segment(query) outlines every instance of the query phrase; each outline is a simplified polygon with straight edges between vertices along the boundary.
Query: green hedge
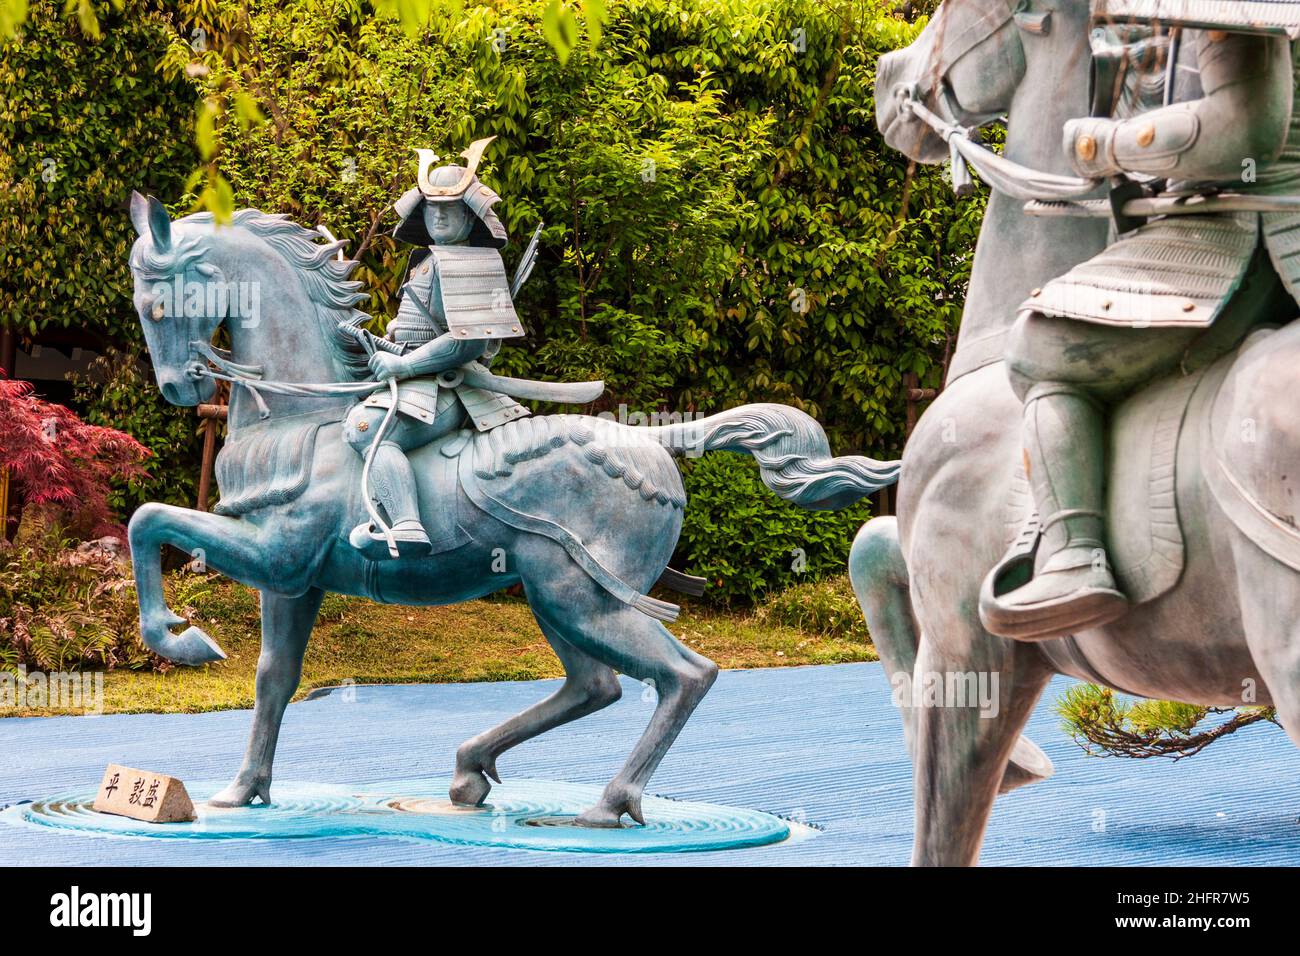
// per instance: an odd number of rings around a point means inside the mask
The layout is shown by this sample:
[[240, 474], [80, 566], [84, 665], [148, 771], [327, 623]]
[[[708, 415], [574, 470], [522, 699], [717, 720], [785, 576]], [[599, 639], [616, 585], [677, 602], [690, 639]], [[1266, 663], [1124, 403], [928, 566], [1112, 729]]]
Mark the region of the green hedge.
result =
[[100, 37], [87, 36], [75, 17], [65, 17], [63, 0], [32, 0], [20, 37], [0, 42], [0, 324], [29, 335], [47, 327], [78, 327], [123, 344], [143, 341], [131, 302], [132, 282], [126, 259], [135, 236], [126, 211], [133, 187], [172, 197], [179, 192], [195, 156], [191, 128], [195, 92], [188, 83], [160, 75], [159, 64], [177, 27], [165, 0], [124, 0], [116, 4], [98, 3]]
[[688, 499], [681, 538], [675, 558], [677, 567], [708, 579], [706, 601], [722, 605], [748, 604], [773, 591], [843, 573], [847, 565], [847, 555], [856, 531], [871, 514], [867, 503], [837, 512], [807, 512], [774, 496], [762, 483], [755, 462], [735, 453], [718, 453], [687, 461], [684, 470]]
[[[904, 372], [935, 384], [957, 323], [983, 200], [955, 204], [938, 168], [914, 167], [883, 143], [874, 124], [873, 82], [878, 55], [909, 42], [919, 28], [870, 0], [625, 0], [610, 5], [599, 45], [580, 42], [563, 65], [542, 33], [546, 0], [468, 3], [415, 37], [355, 4], [309, 0], [249, 3], [248, 28], [201, 57], [179, 36], [167, 61], [175, 69], [199, 59], [207, 71], [201, 89], [220, 110], [213, 139], [216, 164], [233, 186], [236, 203], [284, 212], [310, 225], [322, 222], [360, 253], [375, 315], [389, 315], [407, 251], [385, 236], [395, 220], [389, 205], [414, 179], [416, 145], [452, 158], [473, 139], [494, 134], [481, 174], [504, 198], [498, 207], [518, 249], [540, 219], [547, 223], [540, 263], [519, 303], [531, 337], [501, 354], [503, 369], [539, 377], [601, 377], [610, 384], [605, 407], [719, 410], [748, 401], [781, 401], [800, 407], [825, 423], [838, 450], [888, 455], [902, 446]], [[247, 126], [233, 105], [256, 99], [267, 121]], [[220, 33], [222, 17], [208, 14], [202, 23]]]
[[[939, 169], [914, 166], [884, 145], [874, 124], [873, 82], [878, 55], [907, 43], [922, 26], [872, 0], [623, 0], [610, 4], [599, 44], [583, 34], [563, 64], [542, 33], [547, 0], [441, 3], [429, 29], [411, 34], [361, 0], [128, 0], [122, 13], [98, 2], [103, 38], [88, 38], [53, 0], [37, 0], [21, 41], [7, 47], [0, 76], [0, 185], [6, 208], [0, 218], [0, 322], [85, 324], [124, 342], [137, 335], [129, 297], [127, 195], [141, 185], [180, 206], [218, 170], [238, 204], [282, 213], [350, 240], [379, 325], [390, 315], [408, 250], [391, 241], [392, 201], [413, 183], [417, 145], [452, 158], [473, 139], [495, 134], [480, 173], [504, 197], [498, 208], [514, 239], [509, 265], [539, 220], [547, 222], [539, 264], [518, 303], [531, 334], [497, 360], [502, 371], [540, 378], [603, 378], [609, 392], [595, 408], [716, 412], [745, 402], [776, 401], [798, 406], [824, 422], [836, 452], [891, 457], [901, 451], [905, 372], [936, 385], [956, 327], [984, 199], [955, 203]], [[686, 477], [693, 497], [680, 557], [694, 570], [729, 581], [714, 592], [723, 600], [744, 600], [795, 580], [788, 551], [803, 548], [809, 576], [840, 569], [862, 509], [837, 516], [810, 516], [774, 501], [745, 461], [720, 459], [691, 464]], [[180, 450], [182, 429], [111, 402], [99, 405], [118, 427], [140, 429]], [[51, 189], [38, 176], [46, 154], [67, 174]], [[206, 180], [186, 178], [201, 156], [211, 159]]]

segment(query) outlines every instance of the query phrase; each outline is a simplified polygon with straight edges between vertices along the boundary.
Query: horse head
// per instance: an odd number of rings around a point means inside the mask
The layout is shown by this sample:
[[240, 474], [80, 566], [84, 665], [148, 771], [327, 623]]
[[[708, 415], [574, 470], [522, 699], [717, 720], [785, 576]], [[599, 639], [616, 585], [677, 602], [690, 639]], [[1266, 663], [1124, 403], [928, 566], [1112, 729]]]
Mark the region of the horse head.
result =
[[1009, 112], [1016, 93], [1025, 78], [1028, 64], [1037, 54], [1059, 55], [1059, 51], [1031, 41], [1052, 34], [1053, 18], [1086, 17], [1088, 4], [1082, 0], [946, 0], [912, 45], [880, 57], [875, 87], [877, 123], [888, 145], [923, 163], [939, 163], [950, 155], [943, 140], [902, 105], [911, 96], [937, 114], [962, 125], [976, 126]]
[[[134, 300], [159, 386], [168, 402], [188, 407], [210, 399], [216, 386], [208, 370], [213, 335], [223, 324], [229, 332], [233, 362], [267, 379], [295, 382], [326, 382], [361, 379], [366, 373], [364, 352], [347, 330], [370, 318], [353, 307], [367, 297], [360, 283], [346, 278], [358, 263], [341, 257], [342, 242], [319, 243], [320, 235], [279, 216], [250, 209], [235, 211], [229, 224], [219, 225], [210, 213], [196, 213], [172, 222], [159, 200], [133, 193], [130, 215], [139, 235], [129, 256], [134, 283]], [[300, 403], [296, 398], [271, 399], [284, 408]]]
[[189, 407], [212, 398], [216, 383], [199, 372], [205, 365], [190, 343], [210, 341], [225, 315], [207, 313], [206, 285], [220, 274], [219, 266], [205, 260], [202, 239], [192, 225], [182, 220], [174, 225], [160, 201], [134, 192], [131, 201], [131, 218], [139, 236], [131, 249], [130, 262], [134, 283], [133, 302], [139, 317], [160, 390], [169, 403]]

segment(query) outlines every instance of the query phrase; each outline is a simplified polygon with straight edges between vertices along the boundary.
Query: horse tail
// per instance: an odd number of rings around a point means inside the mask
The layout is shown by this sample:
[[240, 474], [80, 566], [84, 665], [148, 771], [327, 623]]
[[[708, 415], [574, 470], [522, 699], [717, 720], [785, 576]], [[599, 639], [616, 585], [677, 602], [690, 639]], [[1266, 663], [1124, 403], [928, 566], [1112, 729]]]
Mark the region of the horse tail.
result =
[[898, 480], [901, 461], [881, 461], [858, 455], [833, 457], [824, 430], [811, 416], [790, 406], [765, 403], [745, 405], [701, 419], [646, 428], [648, 435], [675, 454], [691, 456], [717, 450], [751, 454], [759, 464], [763, 483], [780, 497], [812, 511], [843, 508]]

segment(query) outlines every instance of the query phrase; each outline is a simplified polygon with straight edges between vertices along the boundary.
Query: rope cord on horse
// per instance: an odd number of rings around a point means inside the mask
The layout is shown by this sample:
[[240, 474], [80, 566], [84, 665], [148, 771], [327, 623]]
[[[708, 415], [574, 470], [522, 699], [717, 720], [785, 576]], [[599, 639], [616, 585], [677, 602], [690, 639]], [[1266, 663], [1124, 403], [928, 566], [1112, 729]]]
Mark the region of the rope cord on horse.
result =
[[[376, 382], [296, 383], [261, 379], [260, 367], [239, 365], [232, 362], [211, 346], [201, 343], [193, 343], [199, 352], [224, 371], [218, 371], [198, 365], [192, 370], [196, 376], [225, 381], [245, 388], [252, 396], [258, 408], [259, 418], [264, 420], [270, 416], [270, 411], [259, 391], [264, 389], [270, 393], [302, 397], [334, 397], [372, 393], [384, 384]], [[383, 534], [391, 557], [398, 558], [399, 552], [390, 525], [382, 518], [370, 495], [369, 480], [372, 463], [377, 449], [390, 427], [398, 405], [398, 383], [396, 378], [389, 378], [388, 383], [391, 399], [387, 412], [367, 450], [362, 469], [361, 486], [363, 501], [372, 522]]]
[[[954, 187], [960, 193], [965, 166], [969, 166], [990, 187], [1012, 198], [1026, 202], [1025, 211], [1032, 215], [1110, 218], [1116, 209], [1110, 199], [1085, 198], [1107, 185], [1105, 179], [1088, 179], [1043, 172], [1001, 157], [971, 137], [972, 128], [944, 120], [921, 103], [913, 92], [900, 87], [901, 108], [926, 124], [950, 146]], [[1230, 193], [1195, 193], [1190, 195], [1137, 197], [1124, 199], [1119, 210], [1127, 217], [1142, 218], [1164, 215], [1193, 215], [1223, 212], [1300, 212], [1300, 197]]]

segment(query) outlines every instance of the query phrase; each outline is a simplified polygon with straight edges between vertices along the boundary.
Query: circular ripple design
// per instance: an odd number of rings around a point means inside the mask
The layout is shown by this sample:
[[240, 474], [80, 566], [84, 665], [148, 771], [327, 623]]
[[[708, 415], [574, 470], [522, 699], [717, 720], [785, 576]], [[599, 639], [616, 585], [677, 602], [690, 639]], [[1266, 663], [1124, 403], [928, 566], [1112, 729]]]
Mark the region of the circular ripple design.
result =
[[431, 840], [449, 844], [554, 851], [608, 853], [683, 852], [759, 846], [780, 842], [808, 829], [763, 812], [646, 796], [642, 802], [647, 826], [629, 824], [617, 829], [592, 829], [573, 825], [576, 815], [600, 797], [600, 787], [527, 780], [509, 781], [494, 788], [484, 807], [464, 808], [449, 803], [446, 782], [399, 780], [358, 787], [287, 782], [273, 784], [273, 805], [220, 809], [200, 803], [222, 788], [221, 783], [205, 782], [186, 785], [196, 802], [197, 822], [155, 825], [93, 811], [93, 793], [66, 794], [8, 808], [0, 813], [4, 822], [107, 836], [173, 839], [299, 839], [368, 836]]

